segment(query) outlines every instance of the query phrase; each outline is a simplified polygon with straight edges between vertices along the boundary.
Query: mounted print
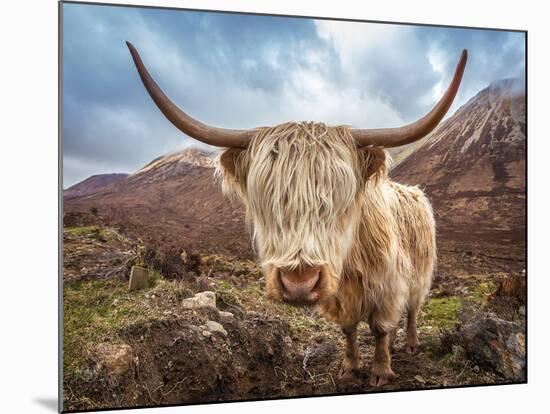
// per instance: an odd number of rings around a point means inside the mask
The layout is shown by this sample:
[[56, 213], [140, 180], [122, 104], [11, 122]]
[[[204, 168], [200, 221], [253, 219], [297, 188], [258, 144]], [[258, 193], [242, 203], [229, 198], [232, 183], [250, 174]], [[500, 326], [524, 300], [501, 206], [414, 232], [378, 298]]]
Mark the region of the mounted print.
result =
[[60, 40], [62, 181], [61, 364], [62, 411], [149, 407], [520, 383], [526, 382], [526, 34], [521, 31], [162, 8], [62, 2]]

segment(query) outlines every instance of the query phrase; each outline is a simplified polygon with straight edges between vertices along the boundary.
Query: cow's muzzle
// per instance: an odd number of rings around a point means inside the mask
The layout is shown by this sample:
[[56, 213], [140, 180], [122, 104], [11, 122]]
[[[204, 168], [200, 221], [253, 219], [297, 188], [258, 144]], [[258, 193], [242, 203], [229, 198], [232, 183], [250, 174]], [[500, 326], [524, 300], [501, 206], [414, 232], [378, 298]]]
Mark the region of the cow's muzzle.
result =
[[324, 273], [321, 266], [305, 266], [293, 270], [287, 271], [280, 269], [279, 274], [280, 287], [283, 300], [288, 303], [294, 304], [311, 305], [317, 302], [320, 298], [323, 283]]

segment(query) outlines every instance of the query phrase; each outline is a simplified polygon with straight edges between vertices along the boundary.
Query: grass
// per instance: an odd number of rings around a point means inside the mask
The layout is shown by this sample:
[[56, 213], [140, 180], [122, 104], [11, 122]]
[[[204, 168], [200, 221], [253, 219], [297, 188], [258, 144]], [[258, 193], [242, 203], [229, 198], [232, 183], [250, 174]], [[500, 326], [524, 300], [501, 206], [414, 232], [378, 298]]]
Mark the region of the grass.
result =
[[302, 333], [306, 332], [317, 331], [328, 326], [326, 320], [318, 316], [312, 317], [305, 315], [302, 308], [291, 306], [287, 304], [272, 301], [264, 297], [264, 292], [261, 286], [256, 282], [251, 281], [245, 288], [239, 288], [235, 286], [228, 280], [218, 280], [216, 286], [216, 292], [220, 301], [232, 306], [236, 306], [242, 309], [256, 309], [262, 312], [268, 312], [274, 315], [284, 315], [288, 320], [290, 327], [293, 331]]
[[257, 264], [254, 261], [246, 259], [241, 259], [220, 255], [204, 255], [201, 257], [202, 263], [203, 273], [209, 273], [209, 270], [214, 270], [220, 272], [226, 272], [236, 276], [247, 276], [257, 278], [261, 276], [261, 271]]
[[64, 234], [75, 236], [84, 236], [92, 238], [99, 241], [105, 242], [110, 240], [112, 235], [108, 230], [99, 226], [86, 226], [82, 227], [64, 227]]
[[250, 284], [244, 289], [245, 293], [258, 298], [263, 297], [264, 294], [261, 289], [257, 284]]
[[221, 290], [228, 291], [232, 289], [233, 287], [231, 283], [225, 280], [222, 280], [218, 282], [217, 288]]
[[151, 285], [148, 289], [132, 291], [128, 291], [126, 281], [115, 279], [105, 280], [83, 281], [66, 284], [64, 290], [64, 365], [65, 374], [85, 379], [90, 376], [89, 370], [86, 361], [91, 352], [98, 343], [108, 340], [116, 342], [120, 340], [119, 335], [131, 325], [140, 324], [146, 326], [151, 322], [164, 317], [164, 310], [175, 310], [180, 299], [185, 296], [185, 289], [179, 282], [166, 280], [157, 272], [153, 270], [149, 272]]
[[445, 354], [436, 360], [439, 365], [443, 367], [448, 367], [459, 368], [464, 366], [464, 361], [465, 357], [463, 348], [459, 345], [454, 345], [451, 351]]

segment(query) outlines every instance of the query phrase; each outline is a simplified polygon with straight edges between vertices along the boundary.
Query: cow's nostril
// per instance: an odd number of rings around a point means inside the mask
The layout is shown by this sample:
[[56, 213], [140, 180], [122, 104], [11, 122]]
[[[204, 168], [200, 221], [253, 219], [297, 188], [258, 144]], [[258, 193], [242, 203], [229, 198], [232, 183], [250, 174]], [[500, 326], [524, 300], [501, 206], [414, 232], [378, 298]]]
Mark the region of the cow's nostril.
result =
[[280, 277], [281, 284], [283, 288], [283, 295], [287, 301], [312, 301], [317, 299], [316, 289], [319, 285], [321, 274], [321, 269], [318, 267], [309, 267], [304, 269], [287, 272], [281, 272]]

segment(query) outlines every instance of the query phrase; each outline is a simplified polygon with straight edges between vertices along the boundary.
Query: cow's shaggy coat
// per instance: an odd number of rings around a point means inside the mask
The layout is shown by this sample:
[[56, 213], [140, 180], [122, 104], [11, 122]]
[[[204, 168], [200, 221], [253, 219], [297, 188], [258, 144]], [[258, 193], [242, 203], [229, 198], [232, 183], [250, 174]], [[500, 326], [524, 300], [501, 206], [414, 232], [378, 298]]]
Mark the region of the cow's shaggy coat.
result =
[[431, 206], [421, 189], [396, 183], [388, 177], [388, 158], [384, 150], [376, 148], [358, 148], [347, 126], [330, 127], [320, 123], [287, 123], [271, 128], [259, 128], [247, 149], [227, 149], [221, 155], [219, 172], [223, 178], [223, 188], [226, 193], [236, 193], [243, 200], [248, 218], [252, 224], [254, 241], [260, 261], [266, 273], [266, 288], [268, 297], [281, 300], [276, 278], [278, 269], [294, 269], [300, 266], [322, 266], [324, 274], [322, 295], [318, 305], [323, 315], [341, 326], [347, 338], [346, 356], [342, 368], [342, 375], [350, 375], [358, 366], [359, 359], [356, 342], [356, 326], [362, 319], [368, 322], [376, 340], [375, 358], [371, 383], [378, 386], [392, 378], [389, 349], [394, 331], [402, 314], [407, 310], [408, 318], [407, 350], [413, 352], [418, 345], [416, 330], [416, 316], [430, 288], [436, 258], [435, 225]]

